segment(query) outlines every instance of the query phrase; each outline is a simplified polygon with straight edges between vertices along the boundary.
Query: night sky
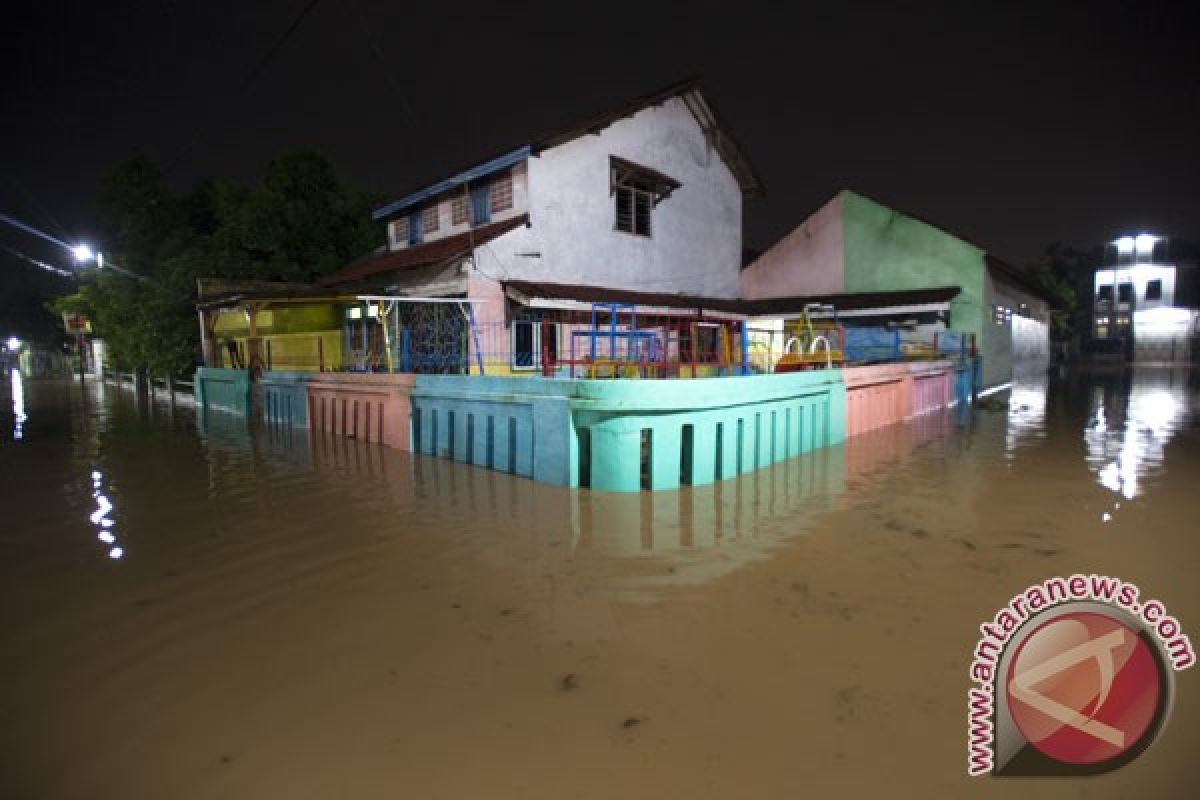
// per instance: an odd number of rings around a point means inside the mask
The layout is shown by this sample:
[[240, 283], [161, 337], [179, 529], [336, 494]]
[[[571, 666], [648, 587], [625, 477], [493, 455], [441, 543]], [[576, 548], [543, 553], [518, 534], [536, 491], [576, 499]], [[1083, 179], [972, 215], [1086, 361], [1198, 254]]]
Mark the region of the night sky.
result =
[[[706, 89], [766, 183], [767, 197], [746, 204], [746, 245], [765, 247], [846, 186], [940, 224], [1021, 265], [1034, 259], [1054, 239], [1085, 246], [1141, 230], [1200, 240], [1200, 148], [1196, 13], [1186, 5], [957, 3], [919, 13], [902, 3], [771, 4], [689, 2], [685, 4], [392, 2], [376, 0], [317, 0], [245, 2], [26, 4], [8, 16], [2, 70], [5, 90], [0, 208], [66, 239], [84, 238], [92, 230], [97, 179], [117, 162], [138, 153], [168, 165], [181, 190], [205, 174], [252, 178], [272, 156], [294, 149], [318, 149], [350, 180], [389, 199], [488, 155], [693, 73], [702, 75]], [[0, 241], [43, 258], [65, 258], [6, 228]], [[0, 251], [0, 285], [34, 269]]]

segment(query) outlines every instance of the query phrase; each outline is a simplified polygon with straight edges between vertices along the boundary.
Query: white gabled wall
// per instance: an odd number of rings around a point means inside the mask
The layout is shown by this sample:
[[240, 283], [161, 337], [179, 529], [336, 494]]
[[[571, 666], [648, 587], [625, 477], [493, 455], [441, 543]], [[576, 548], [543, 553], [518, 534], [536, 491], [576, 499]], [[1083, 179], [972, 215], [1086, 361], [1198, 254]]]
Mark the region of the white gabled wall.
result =
[[[531, 229], [492, 241], [487, 258], [479, 259], [491, 277], [736, 298], [742, 247], [742, 195], [738, 183], [681, 99], [674, 98], [620, 120], [596, 134], [587, 134], [528, 159], [528, 198]], [[610, 156], [617, 156], [664, 173], [683, 184], [654, 209], [650, 238], [615, 230], [614, 198], [610, 193]]]

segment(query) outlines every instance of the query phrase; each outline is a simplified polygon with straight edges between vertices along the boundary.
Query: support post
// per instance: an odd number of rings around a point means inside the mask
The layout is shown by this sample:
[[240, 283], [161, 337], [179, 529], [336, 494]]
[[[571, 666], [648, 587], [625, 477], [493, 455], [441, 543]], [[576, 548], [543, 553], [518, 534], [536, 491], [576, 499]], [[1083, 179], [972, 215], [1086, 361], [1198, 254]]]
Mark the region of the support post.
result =
[[749, 353], [748, 320], [742, 320], [740, 324], [741, 346], [741, 374], [744, 376], [750, 374]]
[[472, 304], [467, 303], [467, 316], [471, 331], [480, 376], [485, 375], [484, 363], [482, 358], [482, 354]]

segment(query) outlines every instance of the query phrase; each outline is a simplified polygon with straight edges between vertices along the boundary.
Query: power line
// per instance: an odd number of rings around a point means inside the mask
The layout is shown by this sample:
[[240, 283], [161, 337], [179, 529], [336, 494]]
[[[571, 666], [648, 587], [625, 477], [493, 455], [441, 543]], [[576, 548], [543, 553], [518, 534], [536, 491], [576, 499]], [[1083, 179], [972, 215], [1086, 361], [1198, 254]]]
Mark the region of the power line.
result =
[[8, 215], [0, 212], [0, 220], [10, 225], [68, 250], [73, 251], [75, 247], [38, 229]]
[[17, 179], [15, 175], [8, 173], [6, 176], [11, 184], [23, 194], [24, 194], [35, 210], [63, 236], [69, 236], [70, 234], [62, 224], [55, 218], [29, 189]]
[[261, 60], [255, 69], [242, 84], [239, 90], [239, 95], [244, 94], [261, 74], [321, 0], [310, 0], [307, 4], [303, 7], [285, 31]]
[[[321, 0], [308, 0], [281, 35], [240, 85], [232, 100], [241, 99], [271, 63]], [[211, 141], [214, 132], [210, 130], [208, 134], [197, 136], [178, 153], [163, 169], [164, 174], [168, 174], [180, 165], [186, 157], [207, 141]], [[211, 118], [218, 118], [214, 113]]]
[[399, 101], [406, 118], [411, 119], [412, 111], [411, 105], [376, 39], [370, 30], [370, 21], [358, 0], [349, 0], [350, 5], [354, 7], [360, 28], [383, 72], [387, 83]]
[[29, 256], [6, 245], [0, 243], [0, 248], [6, 251], [15, 257], [25, 261], [45, 270], [52, 272], [65, 277], [76, 277], [73, 272], [52, 265]]

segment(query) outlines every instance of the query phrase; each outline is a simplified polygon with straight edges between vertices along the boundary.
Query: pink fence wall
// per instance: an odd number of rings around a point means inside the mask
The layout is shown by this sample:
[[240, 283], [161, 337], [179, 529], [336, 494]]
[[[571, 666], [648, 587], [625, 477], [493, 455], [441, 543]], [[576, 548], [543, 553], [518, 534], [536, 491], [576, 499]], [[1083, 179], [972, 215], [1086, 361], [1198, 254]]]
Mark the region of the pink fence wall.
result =
[[954, 399], [954, 371], [938, 362], [930, 363], [913, 363], [908, 365], [911, 371], [911, 395], [910, 416], [918, 416], [951, 405]]
[[414, 375], [383, 374], [323, 373], [307, 383], [309, 430], [337, 434], [405, 450], [410, 446], [411, 391]]
[[954, 365], [947, 361], [928, 361], [843, 368], [842, 372], [847, 391], [846, 434], [848, 438], [951, 405], [954, 400]]
[[910, 395], [909, 372], [906, 364], [885, 364], [872, 366], [852, 367], [843, 369], [843, 377], [847, 390], [847, 410], [846, 435], [850, 437], [904, 420], [909, 416]]

